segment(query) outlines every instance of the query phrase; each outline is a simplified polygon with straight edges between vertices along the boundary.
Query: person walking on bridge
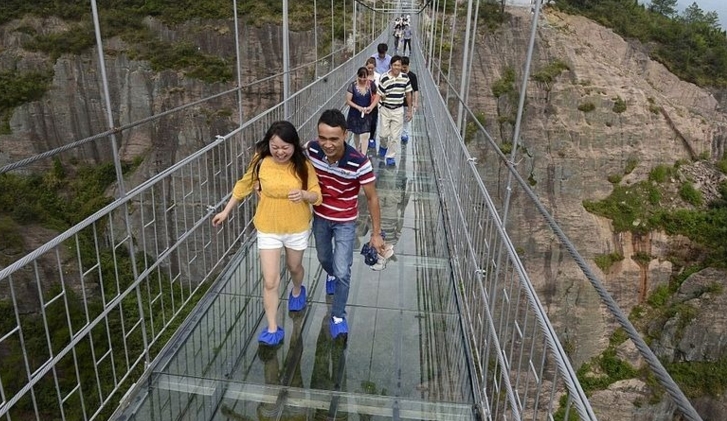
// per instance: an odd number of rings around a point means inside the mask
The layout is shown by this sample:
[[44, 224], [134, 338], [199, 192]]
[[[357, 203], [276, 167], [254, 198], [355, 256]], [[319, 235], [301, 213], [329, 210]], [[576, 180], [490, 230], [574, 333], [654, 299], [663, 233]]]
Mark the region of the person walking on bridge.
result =
[[314, 206], [313, 230], [318, 258], [326, 274], [326, 292], [333, 295], [333, 299], [329, 327], [332, 338], [349, 333], [345, 310], [349, 293], [356, 235], [356, 221], [358, 217], [358, 195], [361, 187], [365, 194], [373, 228], [369, 243], [381, 254], [385, 254], [385, 244], [381, 234], [381, 226], [379, 200], [375, 186], [375, 177], [370, 160], [345, 141], [348, 133], [346, 118], [340, 110], [330, 109], [323, 112], [318, 121], [318, 139], [306, 143], [305, 150], [320, 180], [323, 199], [322, 203]]
[[404, 120], [409, 121], [412, 117], [412, 108], [408, 109], [405, 117], [404, 105], [412, 103], [411, 95], [412, 87], [408, 75], [402, 72], [402, 59], [399, 55], [392, 57], [390, 70], [380, 77], [378, 91], [381, 106], [379, 110], [380, 126], [379, 135], [380, 139], [379, 156], [385, 159], [385, 165], [390, 166], [396, 165], [396, 157], [402, 132]]
[[357, 71], [357, 79], [349, 85], [346, 94], [346, 102], [349, 106], [347, 121], [348, 129], [353, 132], [354, 143], [358, 149], [362, 154], [366, 155], [369, 144], [368, 142], [370, 134], [372, 121], [372, 110], [377, 108], [378, 101], [378, 97], [376, 93], [376, 86], [374, 82], [369, 80], [367, 67], [360, 67]]
[[289, 296], [288, 307], [290, 311], [300, 311], [306, 306], [306, 291], [303, 285], [304, 271], [302, 261], [311, 231], [310, 226], [312, 216], [311, 205], [321, 205], [322, 195], [316, 171], [306, 158], [296, 128], [288, 121], [279, 121], [272, 124], [262, 140], [256, 143], [254, 155], [243, 177], [235, 185], [231, 197], [223, 211], [213, 217], [212, 224], [216, 227], [221, 225], [246, 196], [257, 190], [260, 199], [252, 222], [257, 230], [257, 240], [264, 281], [263, 302], [268, 327], [261, 332], [257, 341], [267, 345], [276, 345], [282, 342], [284, 335], [283, 329], [277, 325], [277, 312], [279, 296], [281, 250], [285, 248], [286, 264], [294, 285]]
[[404, 106], [405, 114], [411, 113], [412, 119], [409, 119], [404, 122], [401, 138], [402, 145], [408, 143], [414, 113], [416, 113], [418, 106], [419, 96], [418, 79], [415, 73], [410, 68], [410, 58], [405, 56], [406, 57], [402, 57], [402, 72], [408, 75], [412, 89], [411, 97], [411, 101], [407, 100]]
[[376, 60], [375, 65], [375, 71], [382, 74], [388, 71], [390, 67], [392, 57], [388, 53], [388, 45], [385, 43], [380, 43], [377, 47], [377, 54], [370, 56]]
[[[402, 55], [407, 56], [411, 54], [411, 46], [412, 30], [410, 25], [409, 24], [405, 24], [403, 30], [402, 29], [403, 42]], [[409, 50], [409, 54], [407, 54], [407, 45]]]

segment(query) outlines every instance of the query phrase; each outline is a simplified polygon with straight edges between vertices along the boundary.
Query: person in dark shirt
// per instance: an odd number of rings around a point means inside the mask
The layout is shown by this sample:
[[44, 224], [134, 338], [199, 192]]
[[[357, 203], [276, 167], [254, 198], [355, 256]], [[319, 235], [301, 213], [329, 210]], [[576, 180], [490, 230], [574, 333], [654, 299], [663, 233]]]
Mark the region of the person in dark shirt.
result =
[[[418, 93], [418, 80], [416, 74], [410, 70], [410, 58], [405, 55], [402, 59], [402, 73], [406, 73], [409, 78], [412, 90], [411, 97], [411, 103], [405, 103], [405, 115], [411, 113], [412, 117], [418, 107], [419, 96]], [[402, 144], [408, 143], [413, 117], [404, 122], [401, 138]]]

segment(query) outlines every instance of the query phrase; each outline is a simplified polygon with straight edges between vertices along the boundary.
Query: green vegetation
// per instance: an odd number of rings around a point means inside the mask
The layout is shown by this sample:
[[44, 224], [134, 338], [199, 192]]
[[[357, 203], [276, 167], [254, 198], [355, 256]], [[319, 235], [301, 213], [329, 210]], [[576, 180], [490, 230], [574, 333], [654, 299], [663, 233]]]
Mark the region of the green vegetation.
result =
[[639, 162], [637, 158], [631, 157], [627, 160], [624, 170], [624, 174], [626, 175], [631, 173], [637, 167]]
[[25, 103], [38, 100], [45, 94], [49, 87], [52, 77], [50, 73], [34, 72], [21, 73], [16, 71], [8, 71], [4, 72], [0, 72], [0, 134], [10, 134], [9, 119], [14, 108]]
[[631, 256], [632, 260], [642, 265], [647, 265], [653, 260], [653, 256], [647, 253], [642, 251], [638, 251]]
[[[680, 362], [665, 362], [664, 366], [686, 395], [691, 398], [703, 396], [720, 396], [727, 388], [727, 358], [721, 358], [716, 361]], [[694, 265], [685, 268], [680, 274], [672, 278], [668, 285], [662, 285], [656, 288], [647, 299], [647, 303], [651, 310], [646, 310], [641, 305], [639, 313], [650, 312], [649, 317], [644, 319], [643, 314], [639, 317], [630, 316], [631, 320], [638, 319], [643, 323], [649, 320], [660, 320], [662, 324], [675, 317], [679, 317], [675, 337], [678, 342], [686, 327], [697, 315], [697, 309], [683, 302], [672, 301], [673, 296], [688, 277], [704, 268], [702, 265]], [[697, 292], [697, 296], [704, 294], [721, 294], [723, 290], [722, 284], [714, 283]], [[645, 339], [653, 342], [660, 333], [660, 329], [654, 329], [653, 334]], [[655, 391], [662, 388], [654, 381], [648, 382]]]
[[504, 155], [508, 155], [512, 153], [513, 147], [513, 146], [512, 142], [505, 141], [500, 144], [499, 147], [501, 151]]
[[587, 102], [583, 103], [578, 106], [578, 110], [579, 110], [585, 113], [591, 112], [595, 110], [596, 106], [591, 102]]
[[479, 131], [478, 123], [483, 127], [485, 127], [486, 119], [484, 112], [474, 112], [476, 122], [469, 117], [466, 127], [465, 140], [464, 138], [465, 144], [468, 144], [475, 139], [476, 135]]
[[[103, 164], [96, 167], [82, 166], [74, 169], [77, 175], [73, 178], [66, 176], [67, 169], [56, 159], [53, 169], [44, 174], [37, 174], [25, 177], [7, 173], [0, 174], [0, 215], [10, 216], [19, 225], [38, 224], [59, 231], [63, 231], [74, 225], [112, 201], [110, 197], [105, 196], [105, 191], [116, 179], [115, 169], [112, 163]], [[132, 164], [128, 163], [123, 166], [125, 171], [132, 170]]]
[[613, 184], [617, 184], [621, 182], [622, 178], [623, 178], [621, 174], [610, 174], [607, 178], [608, 181]]
[[697, 207], [703, 205], [703, 197], [700, 191], [696, 189], [692, 183], [687, 181], [682, 184], [679, 190], [679, 195], [684, 201]]
[[612, 112], [619, 114], [625, 112], [627, 108], [625, 101], [619, 96], [614, 99], [614, 104], [612, 108]]
[[712, 362], [689, 362], [667, 363], [664, 366], [688, 398], [695, 398], [707, 396], [720, 397], [727, 389], [727, 357], [723, 357], [716, 361]]
[[502, 78], [493, 83], [492, 88], [492, 92], [495, 97], [498, 98], [505, 95], [513, 95], [516, 93], [515, 86], [515, 70], [511, 67], [507, 67], [509, 68], [504, 69]]
[[657, 209], [661, 194], [654, 184], [647, 182], [640, 182], [629, 186], [615, 185], [612, 194], [605, 199], [597, 202], [584, 201], [583, 206], [590, 212], [612, 219], [615, 232], [629, 231], [643, 233], [651, 229], [649, 218]]
[[660, 206], [664, 187], [659, 186], [677, 173], [675, 168], [662, 165], [656, 167], [650, 172], [648, 181], [639, 182], [629, 186], [615, 185], [611, 194], [603, 200], [595, 202], [584, 201], [583, 205], [589, 212], [606, 217], [612, 220], [615, 232], [629, 231], [638, 234], [642, 234], [654, 229], [661, 229], [672, 235], [679, 234], [687, 237], [702, 246], [701, 255], [705, 263], [721, 267], [727, 265], [727, 245], [723, 240], [727, 235], [727, 184], [721, 187], [722, 198], [710, 204], [706, 209], [701, 207], [703, 199], [700, 192], [695, 189], [691, 183], [685, 183], [678, 191], [683, 200], [699, 208], [670, 210]]
[[550, 63], [542, 69], [532, 75], [532, 79], [537, 82], [546, 84], [546, 89], [550, 90], [550, 86], [557, 76], [561, 74], [564, 71], [570, 70], [570, 67], [564, 62], [560, 60], [555, 60], [554, 62]]
[[[13, 260], [24, 251], [22, 234], [36, 224], [58, 231], [65, 230], [100, 209], [112, 200], [104, 192], [116, 179], [114, 166], [110, 164], [72, 168], [56, 160], [52, 169], [45, 173], [24, 177], [11, 174], [0, 174], [0, 235], [3, 239], [4, 256], [11, 255]], [[113, 248], [95, 243], [95, 236], [103, 237], [106, 224], [100, 223], [77, 234], [78, 254], [82, 267], [89, 268], [99, 262], [98, 270], [89, 271], [86, 286], [99, 284], [98, 291], [91, 290], [85, 301], [66, 286], [66, 300], [56, 300], [45, 308], [46, 330], [42, 314], [25, 312], [19, 316], [25, 339], [24, 345], [33, 367], [37, 367], [70, 343], [72, 334], [78, 331], [87, 321], [100, 315], [104, 303], [121, 293], [134, 281], [131, 256], [125, 247]], [[97, 359], [110, 349], [125, 350], [132, 355], [139, 356], [144, 348], [139, 327], [132, 333], [128, 327], [141, 317], [135, 293], [121, 300], [121, 311], [110, 312], [107, 323], [101, 323], [92, 331], [93, 351], [88, 339], [75, 345], [75, 359], [78, 363], [80, 382], [83, 389], [86, 408], [99, 406], [114, 386], [114, 372], [123, 373], [131, 368], [120, 354], [95, 365], [92, 351]], [[179, 306], [172, 308], [171, 303], [180, 303], [187, 298], [182, 288], [174, 288], [163, 271], [155, 271], [140, 290], [143, 309], [155, 315], [145, 319], [147, 332], [155, 334], [162, 332], [164, 322], [169, 321]], [[0, 363], [0, 374], [5, 392], [11, 396], [24, 385], [24, 378], [13, 374], [23, 365], [20, 338], [11, 335], [3, 344], [5, 348]], [[56, 419], [59, 411], [56, 401], [54, 376], [46, 376], [34, 389], [42, 419]], [[204, 292], [200, 290], [150, 349], [153, 359]], [[61, 360], [57, 365], [58, 383], [62, 390], [71, 390], [77, 380], [72, 356]], [[0, 337], [17, 324], [13, 303], [9, 300], [0, 300]], [[82, 406], [75, 394], [64, 407], [66, 419], [83, 419]], [[13, 408], [18, 414], [33, 413], [33, 403], [28, 395]], [[42, 292], [46, 301], [61, 292], [61, 285], [57, 284]], [[151, 264], [153, 257], [137, 254], [137, 270], [144, 270], [142, 261]], [[116, 406], [113, 402], [103, 413], [102, 419], [107, 419]], [[140, 161], [123, 165], [124, 171], [131, 171]], [[144, 369], [143, 365], [136, 368], [131, 378], [137, 378]], [[158, 294], [171, 299], [152, 301]], [[100, 385], [96, 383], [95, 366], [99, 371]], [[123, 390], [115, 396], [116, 401], [123, 395]], [[126, 333], [126, 343], [121, 342]], [[126, 388], [133, 382], [127, 380]]]
[[694, 3], [685, 10], [681, 15], [677, 15], [673, 8], [647, 8], [648, 2], [638, 2], [631, 0], [563, 0], [556, 5], [566, 12], [581, 14], [592, 19], [613, 30], [625, 38], [632, 38], [654, 47], [649, 49], [652, 58], [662, 63], [672, 72], [684, 80], [703, 86], [727, 87], [727, 39], [724, 32], [719, 26], [717, 12], [704, 12]]
[[651, 170], [648, 177], [648, 180], [657, 183], [663, 183], [676, 175], [676, 166], [658, 165]]
[[599, 268], [604, 272], [608, 272], [608, 271], [613, 264], [624, 259], [624, 256], [619, 253], [614, 252], [607, 254], [599, 254], [594, 257], [594, 261]]
[[631, 378], [635, 378], [639, 375], [639, 371], [626, 362], [619, 359], [616, 355], [616, 348], [628, 338], [620, 327], [612, 335], [609, 339], [609, 345], [605, 351], [600, 355], [594, 358], [589, 362], [582, 365], [577, 371], [577, 377], [585, 393], [588, 395], [595, 391], [605, 389], [614, 382]]
[[717, 167], [723, 174], [727, 174], [727, 152], [720, 160], [715, 163]]

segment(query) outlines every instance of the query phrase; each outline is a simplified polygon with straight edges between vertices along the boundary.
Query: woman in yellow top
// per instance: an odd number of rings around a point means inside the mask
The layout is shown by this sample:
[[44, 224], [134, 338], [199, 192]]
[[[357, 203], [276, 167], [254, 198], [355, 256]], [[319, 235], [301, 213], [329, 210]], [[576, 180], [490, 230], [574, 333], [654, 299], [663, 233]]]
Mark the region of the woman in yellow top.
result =
[[302, 260], [311, 230], [310, 225], [312, 217], [311, 204], [318, 205], [322, 202], [321, 189], [314, 169], [305, 156], [295, 127], [288, 121], [280, 121], [272, 124], [262, 140], [256, 144], [256, 153], [242, 178], [236, 183], [229, 201], [223, 211], [214, 216], [212, 222], [215, 227], [221, 225], [236, 206], [255, 189], [259, 195], [259, 201], [253, 221], [257, 234], [258, 246], [264, 281], [263, 301], [268, 327], [258, 337], [259, 342], [269, 345], [277, 345], [284, 339], [284, 331], [277, 324], [278, 290], [280, 282], [280, 266], [281, 248], [285, 248], [286, 262], [293, 284], [288, 305], [290, 311], [300, 311], [306, 306], [306, 292], [302, 285], [304, 274]]

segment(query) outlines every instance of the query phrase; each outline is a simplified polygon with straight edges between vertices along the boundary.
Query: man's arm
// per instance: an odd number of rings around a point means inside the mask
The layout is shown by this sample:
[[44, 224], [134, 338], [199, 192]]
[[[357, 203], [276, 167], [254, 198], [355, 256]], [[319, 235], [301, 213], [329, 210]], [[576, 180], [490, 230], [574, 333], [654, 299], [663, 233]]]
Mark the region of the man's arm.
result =
[[412, 105], [409, 107], [407, 107], [407, 113], [405, 117], [406, 121], [410, 121], [412, 118], [413, 114], [413, 110], [412, 93], [413, 92], [409, 91], [405, 93], [406, 103]]
[[372, 231], [370, 241], [371, 246], [375, 248], [378, 252], [378, 253], [383, 255], [385, 252], [385, 244], [381, 234], [381, 226], [380, 207], [378, 195], [373, 181], [362, 186], [367, 199], [368, 208], [372, 223]]

